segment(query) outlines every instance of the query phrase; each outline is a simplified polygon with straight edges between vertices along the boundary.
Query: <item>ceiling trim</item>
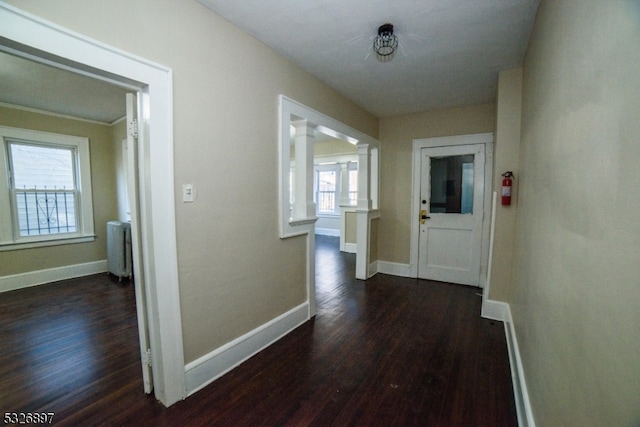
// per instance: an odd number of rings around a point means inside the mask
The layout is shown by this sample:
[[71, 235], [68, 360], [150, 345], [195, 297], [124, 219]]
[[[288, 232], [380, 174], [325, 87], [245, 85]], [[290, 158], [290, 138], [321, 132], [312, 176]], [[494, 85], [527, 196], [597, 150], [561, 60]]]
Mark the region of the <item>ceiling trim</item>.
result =
[[28, 107], [4, 102], [0, 102], [0, 107], [23, 111], [33, 113], [56, 117], [64, 119], [68, 119], [73, 120], [94, 124], [108, 126], [112, 126], [116, 124], [125, 119], [125, 116], [117, 119], [111, 122], [100, 121], [96, 120], [88, 119], [80, 117], [58, 113], [36, 108]]

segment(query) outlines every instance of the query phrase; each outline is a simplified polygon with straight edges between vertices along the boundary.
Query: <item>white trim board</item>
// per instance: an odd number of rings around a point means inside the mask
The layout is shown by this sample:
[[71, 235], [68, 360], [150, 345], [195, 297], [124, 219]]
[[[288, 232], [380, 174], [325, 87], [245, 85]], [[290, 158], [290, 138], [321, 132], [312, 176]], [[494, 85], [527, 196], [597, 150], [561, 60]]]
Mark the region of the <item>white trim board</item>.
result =
[[502, 321], [506, 323], [511, 323], [511, 318], [510, 309], [508, 304], [504, 302], [492, 300], [484, 298], [481, 309], [481, 317], [488, 319]]
[[482, 317], [503, 322], [505, 330], [513, 388], [519, 427], [535, 427], [535, 422], [530, 402], [521, 358], [515, 329], [513, 323], [509, 304], [504, 302], [484, 299], [482, 305]]
[[101, 260], [92, 262], [53, 268], [34, 271], [19, 274], [4, 276], [0, 277], [0, 293], [40, 285], [47, 283], [53, 282], [107, 272], [107, 260]]
[[316, 227], [315, 230], [315, 234], [320, 235], [326, 236], [339, 237], [340, 235], [340, 230], [338, 229], [326, 228], [322, 228]]
[[353, 254], [357, 253], [357, 243], [345, 243], [344, 246], [344, 248], [340, 251], [348, 253], [353, 253]]
[[304, 323], [309, 319], [309, 303], [305, 302], [242, 336], [199, 358], [185, 366], [187, 391], [189, 396], [202, 389], [265, 348], [271, 345]]
[[112, 126], [125, 118], [118, 119], [110, 123], [96, 120], [87, 119], [65, 114], [56, 113], [41, 109], [37, 108], [27, 107], [9, 103], [4, 102], [0, 102], [0, 107], [29, 112], [44, 115], [77, 121], [105, 126]]
[[409, 264], [405, 264], [378, 260], [377, 263], [377, 272], [390, 275], [402, 277], [411, 277], [411, 269]]

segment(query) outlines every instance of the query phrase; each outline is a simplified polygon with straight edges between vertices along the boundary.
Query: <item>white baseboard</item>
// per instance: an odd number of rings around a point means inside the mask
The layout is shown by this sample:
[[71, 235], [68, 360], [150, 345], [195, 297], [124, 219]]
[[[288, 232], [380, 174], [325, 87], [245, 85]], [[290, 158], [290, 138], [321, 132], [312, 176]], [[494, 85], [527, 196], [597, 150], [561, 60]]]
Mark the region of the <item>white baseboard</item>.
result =
[[489, 319], [503, 321], [504, 323], [511, 373], [515, 401], [518, 419], [518, 425], [521, 427], [535, 427], [535, 423], [530, 402], [517, 339], [509, 304], [508, 303], [485, 299], [482, 305], [482, 312], [481, 317]]
[[315, 234], [329, 236], [339, 237], [340, 235], [340, 229], [320, 228], [316, 227], [315, 230]]
[[34, 271], [13, 275], [4, 276], [0, 277], [0, 292], [5, 292], [39, 285], [52, 282], [101, 273], [107, 272], [107, 260], [101, 260], [92, 262], [41, 270]]
[[409, 264], [404, 264], [392, 262], [377, 260], [377, 272], [380, 273], [386, 274], [403, 277], [411, 277], [410, 267]]
[[344, 245], [344, 249], [341, 251], [348, 253], [357, 253], [357, 244], [355, 243], [345, 243]]
[[309, 319], [309, 303], [305, 302], [242, 336], [207, 354], [185, 365], [187, 393], [188, 396], [194, 394], [257, 353], [275, 342], [305, 322]]
[[488, 299], [483, 299], [481, 311], [481, 317], [493, 320], [496, 320], [511, 323], [512, 321], [510, 313], [510, 308], [507, 303]]
[[378, 272], [378, 262], [376, 261], [374, 261], [369, 264], [367, 272], [367, 277], [370, 278], [377, 274]]

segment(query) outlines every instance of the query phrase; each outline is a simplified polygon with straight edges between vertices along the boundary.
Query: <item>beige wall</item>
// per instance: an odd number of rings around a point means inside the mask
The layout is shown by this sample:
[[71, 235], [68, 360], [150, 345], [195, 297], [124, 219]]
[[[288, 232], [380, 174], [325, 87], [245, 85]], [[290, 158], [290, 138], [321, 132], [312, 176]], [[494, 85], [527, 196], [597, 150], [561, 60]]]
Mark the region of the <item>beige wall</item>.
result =
[[[518, 207], [519, 157], [521, 117], [522, 68], [500, 71], [498, 79], [496, 130], [495, 135], [494, 158], [493, 191], [497, 192], [495, 219], [494, 241], [489, 294], [489, 299], [504, 301], [508, 299], [512, 281], [512, 267], [513, 261], [516, 214]], [[501, 206], [502, 173], [511, 170], [514, 174], [512, 193], [512, 202], [510, 206]]]
[[[172, 68], [173, 72], [175, 183], [179, 282], [183, 323], [185, 361], [189, 362], [248, 332], [303, 302], [305, 298], [305, 238], [278, 239], [277, 96], [283, 94], [365, 133], [377, 138], [378, 120], [264, 45], [217, 16], [195, 1], [159, 0], [119, 0], [107, 2], [89, 2], [82, 0], [11, 0], [14, 5], [92, 38]], [[180, 190], [183, 183], [192, 183], [196, 191], [196, 203], [181, 204]]]
[[412, 181], [412, 145], [414, 139], [442, 136], [491, 132], [495, 131], [495, 104], [489, 104], [457, 108], [436, 110], [423, 113], [380, 119], [381, 158], [380, 163], [380, 215], [378, 233], [378, 260], [408, 264], [410, 256], [410, 236], [411, 220], [415, 218], [411, 213]]
[[347, 142], [340, 140], [335, 139], [331, 139], [331, 140], [319, 142], [314, 143], [314, 157], [329, 157], [343, 155], [357, 155], [357, 150], [356, 146]]
[[114, 219], [122, 221], [129, 221], [128, 209], [127, 178], [125, 171], [127, 164], [127, 160], [123, 155], [122, 143], [126, 136], [126, 120], [122, 119], [112, 125], [112, 148], [115, 167], [116, 192], [117, 202], [116, 200], [117, 215]]
[[[357, 212], [345, 212], [345, 242], [348, 243], [353, 243], [353, 244], [357, 243]], [[370, 241], [375, 242], [374, 239]]]
[[543, 1], [540, 7], [523, 68], [522, 124], [514, 281], [509, 301], [511, 306], [535, 419], [538, 426], [640, 426], [640, 218], [640, 166], [640, 7], [638, 2], [589, 0], [579, 1]]
[[18, 274], [32, 271], [98, 261], [106, 259], [106, 222], [117, 217], [116, 203], [115, 172], [112, 145], [112, 126], [98, 124], [4, 107], [0, 107], [0, 125], [89, 138], [94, 217], [95, 242], [81, 243], [0, 252], [0, 276]]

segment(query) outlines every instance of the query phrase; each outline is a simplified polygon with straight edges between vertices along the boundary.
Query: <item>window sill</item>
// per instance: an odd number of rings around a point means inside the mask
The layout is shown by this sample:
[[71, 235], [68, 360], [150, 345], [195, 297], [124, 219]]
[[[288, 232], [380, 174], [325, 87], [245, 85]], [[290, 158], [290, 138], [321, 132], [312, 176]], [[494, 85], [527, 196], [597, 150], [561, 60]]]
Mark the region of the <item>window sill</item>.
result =
[[289, 221], [290, 226], [294, 227], [299, 226], [301, 226], [315, 223], [318, 219], [317, 217], [312, 217], [308, 218], [295, 218], [297, 219], [291, 218]]
[[14, 242], [0, 243], [0, 251], [9, 251], [27, 249], [42, 247], [55, 246], [71, 244], [91, 242], [95, 241], [96, 235], [87, 235], [65, 238], [58, 238], [45, 240], [22, 242]]

